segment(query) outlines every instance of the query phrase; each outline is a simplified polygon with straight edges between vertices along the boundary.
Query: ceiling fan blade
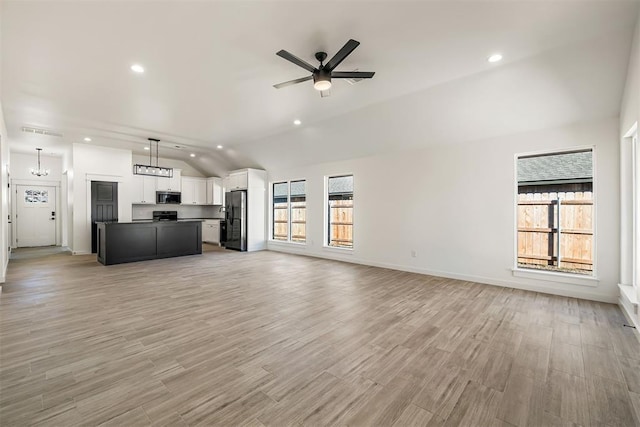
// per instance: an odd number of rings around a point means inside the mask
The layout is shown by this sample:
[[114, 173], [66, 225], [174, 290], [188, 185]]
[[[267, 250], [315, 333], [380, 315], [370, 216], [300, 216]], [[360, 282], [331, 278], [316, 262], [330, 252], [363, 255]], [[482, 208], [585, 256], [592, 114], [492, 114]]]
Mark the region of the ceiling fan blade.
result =
[[363, 79], [367, 78], [371, 78], [374, 76], [375, 72], [332, 72], [331, 75], [332, 78], [359, 78]]
[[359, 46], [360, 42], [356, 41], [357, 40], [350, 39], [324, 66], [325, 70], [331, 71], [339, 65], [355, 48]]
[[278, 89], [292, 85], [306, 81], [310, 80], [314, 77], [310, 76], [306, 76], [308, 77], [304, 77], [296, 79], [281, 83], [273, 85], [274, 88]]
[[321, 98], [322, 97], [328, 97], [332, 94], [331, 93], [330, 89], [324, 91], [320, 91]]
[[309, 71], [309, 72], [313, 72], [315, 71], [315, 67], [303, 60], [284, 50], [281, 50], [275, 54], [279, 56]]

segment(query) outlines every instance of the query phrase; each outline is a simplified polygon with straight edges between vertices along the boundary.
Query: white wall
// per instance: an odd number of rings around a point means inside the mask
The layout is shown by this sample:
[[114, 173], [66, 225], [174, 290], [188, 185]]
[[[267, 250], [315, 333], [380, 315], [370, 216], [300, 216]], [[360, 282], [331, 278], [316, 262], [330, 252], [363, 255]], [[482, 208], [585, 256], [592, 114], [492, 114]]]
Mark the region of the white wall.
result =
[[9, 235], [9, 227], [8, 216], [10, 213], [9, 205], [10, 195], [10, 190], [8, 186], [10, 179], [9, 175], [10, 169], [10, 161], [9, 144], [2, 106], [0, 101], [0, 271], [0, 283], [5, 283], [6, 271], [9, 259], [10, 250]]
[[119, 221], [124, 222], [130, 221], [132, 213], [130, 191], [132, 172], [132, 156], [131, 151], [73, 143], [73, 150], [73, 231], [72, 250], [74, 254], [91, 253], [90, 206], [90, 181], [95, 180], [118, 181], [118, 215]]
[[[4, 112], [2, 106], [2, 94], [0, 91], [0, 283], [4, 283], [10, 254], [9, 241], [9, 226], [8, 217], [10, 209], [9, 208], [9, 169], [10, 161], [9, 144], [6, 126], [4, 119]], [[2, 49], [0, 49], [0, 73], [2, 69]], [[3, 2], [0, 2], [0, 17], [2, 14]], [[0, 29], [0, 38], [3, 33]], [[2, 20], [0, 18], [0, 26]], [[2, 287], [0, 285], [0, 292]]]
[[[620, 283], [624, 285], [632, 285], [633, 279], [633, 212], [632, 208], [633, 200], [632, 170], [633, 172], [632, 146], [630, 138], [624, 138], [631, 127], [640, 123], [640, 14], [639, 12], [631, 51], [625, 88], [621, 105], [620, 122], [620, 192], [621, 196], [620, 207], [620, 230], [621, 240], [620, 249], [621, 253], [620, 264]], [[640, 326], [640, 317], [635, 313], [635, 323]], [[640, 172], [640, 166], [636, 166]]]
[[65, 186], [66, 190], [63, 194], [63, 203], [66, 207], [63, 217], [65, 218], [65, 227], [63, 227], [63, 238], [62, 245], [69, 247], [72, 251], [73, 241], [73, 215], [74, 211], [73, 207], [74, 197], [74, 180], [73, 157], [73, 146], [63, 152], [62, 160], [63, 178], [65, 182]]
[[[269, 242], [269, 249], [279, 250], [467, 280], [612, 302], [617, 300], [619, 251], [618, 146], [618, 118], [610, 119], [456, 145], [442, 146], [285, 170], [271, 170], [269, 176], [270, 181], [307, 178], [307, 246]], [[515, 213], [515, 155], [523, 152], [564, 149], [578, 146], [594, 146], [596, 163], [595, 174], [598, 284], [592, 287], [514, 277], [511, 270], [514, 265]], [[350, 252], [323, 247], [324, 199], [324, 175], [354, 173], [354, 250]], [[411, 258], [411, 250], [417, 251], [417, 258]]]
[[45, 183], [56, 182], [60, 182], [62, 175], [62, 157], [54, 156], [41, 155], [41, 164], [43, 169], [49, 169], [49, 175], [40, 177], [32, 175], [29, 171], [37, 166], [37, 155], [34, 150], [34, 154], [30, 154], [11, 152], [11, 179], [15, 181], [18, 180], [25, 180], [35, 182], [41, 182]]

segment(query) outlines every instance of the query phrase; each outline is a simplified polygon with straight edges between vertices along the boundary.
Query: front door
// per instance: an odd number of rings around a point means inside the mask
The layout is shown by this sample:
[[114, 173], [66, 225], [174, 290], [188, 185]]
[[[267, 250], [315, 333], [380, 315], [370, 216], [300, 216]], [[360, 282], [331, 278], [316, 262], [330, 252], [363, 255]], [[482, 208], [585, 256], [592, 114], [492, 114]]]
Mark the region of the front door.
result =
[[117, 186], [117, 182], [91, 181], [91, 219], [92, 241], [92, 253], [97, 253], [97, 222], [102, 222], [117, 221], [118, 207]]
[[16, 242], [18, 247], [52, 246], [56, 244], [56, 194], [55, 187], [43, 186], [16, 185], [16, 205], [17, 209], [16, 216]]

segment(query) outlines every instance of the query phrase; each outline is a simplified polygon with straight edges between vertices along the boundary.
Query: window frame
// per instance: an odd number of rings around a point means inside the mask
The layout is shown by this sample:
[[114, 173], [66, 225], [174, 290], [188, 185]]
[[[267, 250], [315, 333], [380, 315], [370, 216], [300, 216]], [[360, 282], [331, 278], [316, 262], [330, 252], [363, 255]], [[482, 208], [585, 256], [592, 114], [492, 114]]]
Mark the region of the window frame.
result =
[[[307, 199], [308, 201], [307, 192], [307, 179], [293, 179], [288, 181], [288, 238], [287, 242], [295, 244], [306, 245], [307, 241]], [[304, 242], [296, 241], [293, 240], [293, 209], [293, 197], [291, 193], [291, 184], [295, 182], [300, 182], [300, 181], [304, 182], [304, 195], [305, 201], [304, 199], [305, 207], [304, 205], [305, 213], [305, 233]]]
[[[597, 171], [597, 150], [595, 145], [582, 145], [567, 147], [514, 153], [513, 162], [513, 199], [512, 203], [513, 213], [513, 222], [512, 226], [513, 238], [512, 254], [513, 264], [511, 269], [513, 276], [518, 277], [556, 282], [565, 284], [597, 287], [599, 283], [598, 268], [598, 226], [598, 187], [599, 183]], [[585, 275], [577, 273], [531, 269], [518, 266], [518, 159], [522, 157], [528, 157], [570, 153], [578, 151], [591, 151], [592, 159], [592, 198], [593, 202], [592, 223], [593, 234], [592, 249], [592, 256], [593, 262], [591, 275]]]
[[[268, 241], [271, 243], [280, 244], [291, 244], [295, 245], [306, 246], [308, 242], [307, 226], [308, 222], [306, 219], [308, 195], [307, 190], [308, 179], [304, 178], [300, 178], [298, 179], [279, 180], [270, 182], [270, 188], [269, 207], [270, 205], [269, 237]], [[291, 191], [291, 182], [305, 181], [305, 241], [301, 242], [292, 240]], [[274, 198], [274, 184], [287, 184], [287, 240], [274, 239], [275, 225]]]
[[[355, 215], [356, 211], [355, 207], [356, 203], [356, 181], [354, 173], [340, 173], [338, 174], [325, 175], [324, 180], [324, 191], [323, 195], [324, 199], [323, 204], [324, 212], [323, 225], [323, 249], [333, 251], [350, 253], [354, 252], [356, 239], [355, 236]], [[330, 207], [329, 202], [329, 179], [334, 178], [347, 177], [351, 176], [353, 180], [352, 199], [353, 203], [352, 212], [352, 242], [351, 247], [342, 247], [329, 245], [330, 235], [330, 215], [329, 211]]]
[[[288, 181], [278, 181], [271, 183], [271, 221], [270, 240], [277, 242], [288, 242], [290, 239], [290, 212], [289, 214], [290, 206], [290, 187]], [[276, 229], [275, 224], [276, 217], [275, 212], [276, 208], [275, 207], [275, 186], [279, 184], [286, 184], [287, 188], [286, 202], [287, 218], [287, 236], [286, 240], [276, 239], [275, 234]]]

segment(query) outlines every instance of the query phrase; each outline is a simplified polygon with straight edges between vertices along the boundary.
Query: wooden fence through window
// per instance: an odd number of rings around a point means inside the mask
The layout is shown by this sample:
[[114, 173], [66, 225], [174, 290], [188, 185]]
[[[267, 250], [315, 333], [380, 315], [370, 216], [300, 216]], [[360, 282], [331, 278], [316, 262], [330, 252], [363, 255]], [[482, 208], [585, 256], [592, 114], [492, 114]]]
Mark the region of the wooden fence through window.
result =
[[306, 241], [306, 201], [292, 201], [290, 210], [287, 202], [276, 202], [273, 207], [274, 211], [273, 238], [275, 240], [287, 241], [288, 235], [288, 229], [289, 221], [288, 222], [289, 211], [291, 214], [291, 241], [301, 243]]
[[353, 247], [353, 200], [330, 200], [329, 206], [330, 214], [329, 224], [330, 232], [330, 239], [329, 246], [344, 247], [350, 248]]
[[518, 266], [523, 267], [536, 268], [559, 271], [567, 271], [586, 274], [591, 274], [593, 269], [593, 204], [592, 191], [576, 192], [522, 193], [518, 194], [518, 246]]

